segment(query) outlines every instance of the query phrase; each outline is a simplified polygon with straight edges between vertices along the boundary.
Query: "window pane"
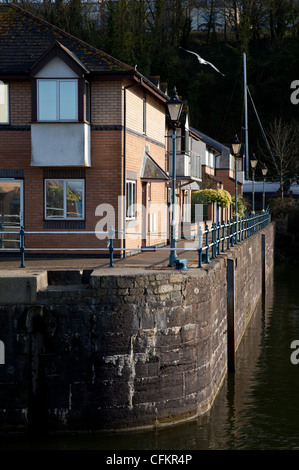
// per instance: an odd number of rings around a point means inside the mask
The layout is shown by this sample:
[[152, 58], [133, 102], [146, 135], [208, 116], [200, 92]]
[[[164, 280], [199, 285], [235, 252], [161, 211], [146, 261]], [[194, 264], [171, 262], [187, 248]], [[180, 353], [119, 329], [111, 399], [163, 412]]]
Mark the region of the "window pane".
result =
[[57, 121], [56, 104], [56, 80], [40, 80], [38, 83], [38, 120], [43, 121]]
[[59, 120], [77, 120], [77, 85], [75, 81], [59, 81], [59, 94], [60, 104], [59, 113], [60, 111]]
[[63, 218], [64, 216], [63, 204], [64, 198], [64, 182], [61, 180], [47, 180], [46, 183], [46, 218]]
[[83, 218], [83, 203], [84, 181], [78, 181], [72, 180], [74, 181], [66, 181], [66, 189], [67, 193], [66, 197], [67, 209], [67, 217], [72, 218]]
[[126, 208], [127, 206], [126, 214], [127, 218], [135, 218], [135, 214], [136, 196], [136, 186], [135, 182], [127, 182], [126, 185], [127, 189], [126, 200]]
[[131, 199], [130, 185], [128, 182], [126, 185], [126, 200], [127, 198], [126, 205], [126, 216], [129, 217], [130, 217], [130, 213]]
[[8, 85], [0, 81], [0, 123], [8, 123]]
[[19, 232], [20, 228], [21, 210], [21, 182], [15, 182], [1, 181], [0, 179], [0, 248], [17, 248], [20, 246], [19, 233], [5, 233], [8, 232]]

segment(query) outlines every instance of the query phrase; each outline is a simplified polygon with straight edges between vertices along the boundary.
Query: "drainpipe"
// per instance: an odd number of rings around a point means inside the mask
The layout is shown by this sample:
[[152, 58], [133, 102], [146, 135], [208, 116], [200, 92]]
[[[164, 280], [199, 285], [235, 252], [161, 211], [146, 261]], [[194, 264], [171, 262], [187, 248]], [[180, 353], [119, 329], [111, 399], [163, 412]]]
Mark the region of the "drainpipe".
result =
[[[142, 85], [143, 81], [143, 77], [140, 77], [140, 82], [124, 87], [124, 126], [123, 147], [124, 156], [123, 173], [123, 224], [124, 232], [123, 247], [125, 250], [126, 246], [126, 91], [131, 88]], [[126, 256], [126, 252], [124, 249], [123, 255], [124, 259]]]

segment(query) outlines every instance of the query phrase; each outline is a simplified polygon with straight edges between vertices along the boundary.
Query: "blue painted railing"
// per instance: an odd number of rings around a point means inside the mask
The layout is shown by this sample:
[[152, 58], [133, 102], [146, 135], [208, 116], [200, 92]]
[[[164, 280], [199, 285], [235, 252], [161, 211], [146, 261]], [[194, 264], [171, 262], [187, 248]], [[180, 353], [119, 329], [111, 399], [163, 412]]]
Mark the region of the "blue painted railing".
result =
[[[211, 229], [209, 229], [207, 224], [204, 232], [199, 226], [198, 235], [198, 248], [167, 248], [147, 247], [145, 251], [175, 250], [192, 251], [196, 250], [198, 253], [198, 268], [201, 268], [203, 263], [209, 263], [224, 251], [248, 238], [266, 226], [270, 221], [270, 216], [268, 208], [266, 211], [246, 218], [231, 219], [231, 221], [219, 223], [213, 223]], [[118, 232], [110, 228], [110, 238], [108, 244], [110, 255], [110, 267], [114, 267], [113, 260], [114, 249], [113, 244], [114, 235]], [[177, 269], [181, 269], [187, 263], [177, 263]], [[128, 251], [134, 251], [133, 249], [129, 248]], [[142, 249], [138, 249], [138, 251], [143, 251]], [[185, 261], [179, 259], [176, 261]]]
[[[25, 268], [25, 251], [85, 251], [109, 251], [110, 267], [114, 267], [114, 251], [120, 251], [141, 252], [145, 251], [149, 252], [154, 251], [168, 251], [172, 250], [181, 251], [198, 251], [198, 268], [201, 268], [204, 263], [208, 264], [220, 254], [253, 235], [258, 231], [264, 228], [270, 221], [270, 216], [268, 208], [266, 211], [244, 218], [233, 219], [227, 222], [217, 223], [213, 223], [210, 229], [207, 224], [204, 231], [199, 227], [197, 241], [197, 247], [180, 248], [179, 247], [173, 248], [167, 247], [163, 248], [153, 247], [146, 247], [146, 249], [138, 248], [115, 248], [113, 243], [116, 233], [122, 233], [110, 227], [109, 231], [104, 233], [108, 236], [108, 243], [107, 248], [85, 248], [81, 246], [80, 248], [47, 248], [43, 249], [39, 248], [31, 248], [25, 249], [25, 235], [33, 233], [45, 234], [47, 232], [34, 232], [26, 231], [22, 225], [19, 232], [9, 232], [11, 233], [20, 233], [20, 244], [21, 268]], [[177, 259], [178, 263], [176, 263], [177, 269], [184, 269], [185, 265], [181, 261], [188, 261]], [[80, 234], [84, 235], [96, 232], [68, 232], [74, 234]], [[60, 232], [66, 234], [67, 232]], [[18, 251], [17, 249], [12, 251]]]
[[[231, 221], [219, 223], [213, 223], [210, 230], [206, 224], [205, 232], [199, 227], [198, 240], [199, 238], [198, 257], [198, 267], [201, 268], [203, 263], [209, 263], [223, 252], [253, 235], [258, 231], [265, 227], [270, 221], [269, 209], [265, 211], [247, 218], [232, 219]], [[202, 243], [205, 239], [205, 244]]]

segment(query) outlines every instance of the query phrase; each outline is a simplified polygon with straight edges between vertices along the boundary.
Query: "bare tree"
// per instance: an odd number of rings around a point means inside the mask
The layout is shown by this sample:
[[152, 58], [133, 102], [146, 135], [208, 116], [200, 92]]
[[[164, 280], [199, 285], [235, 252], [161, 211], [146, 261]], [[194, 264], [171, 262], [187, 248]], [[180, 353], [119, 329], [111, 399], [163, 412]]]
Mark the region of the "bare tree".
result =
[[282, 118], [276, 119], [269, 125], [267, 133], [268, 140], [271, 150], [272, 156], [275, 160], [276, 165], [275, 166], [278, 173], [280, 184], [281, 193], [283, 199], [283, 188], [288, 178], [292, 178], [298, 170], [299, 166], [298, 162], [299, 158], [298, 150], [299, 146], [299, 127], [296, 121], [289, 123], [283, 122]]

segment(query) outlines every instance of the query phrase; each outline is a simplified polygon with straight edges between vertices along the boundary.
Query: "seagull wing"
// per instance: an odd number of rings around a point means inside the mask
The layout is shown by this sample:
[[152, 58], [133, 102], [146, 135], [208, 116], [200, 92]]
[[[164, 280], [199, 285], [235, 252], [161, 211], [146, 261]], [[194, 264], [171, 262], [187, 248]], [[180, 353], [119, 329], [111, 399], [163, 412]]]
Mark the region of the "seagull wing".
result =
[[192, 51], [185, 49], [181, 47], [179, 48], [182, 49], [189, 53], [194, 54], [198, 59], [199, 60], [202, 58], [199, 56], [200, 55]]
[[205, 61], [203, 62], [207, 65], [209, 65], [213, 68], [219, 73], [224, 76], [226, 76], [218, 70], [213, 64], [207, 61]]

